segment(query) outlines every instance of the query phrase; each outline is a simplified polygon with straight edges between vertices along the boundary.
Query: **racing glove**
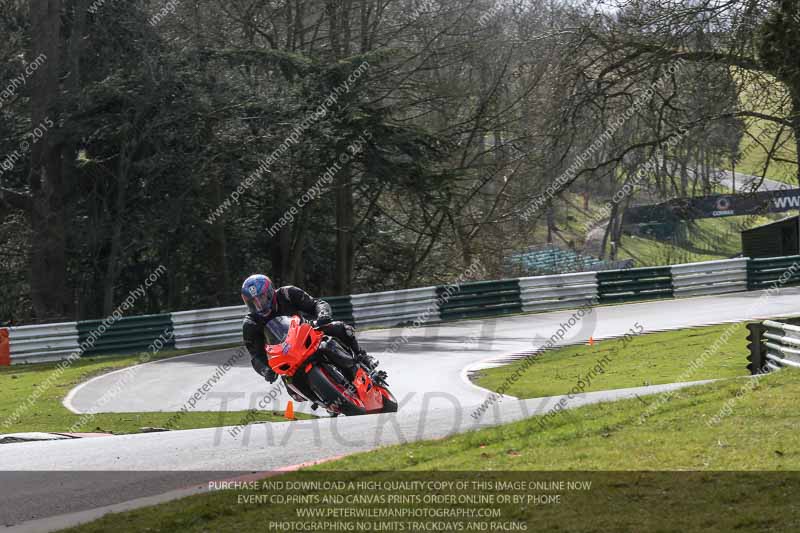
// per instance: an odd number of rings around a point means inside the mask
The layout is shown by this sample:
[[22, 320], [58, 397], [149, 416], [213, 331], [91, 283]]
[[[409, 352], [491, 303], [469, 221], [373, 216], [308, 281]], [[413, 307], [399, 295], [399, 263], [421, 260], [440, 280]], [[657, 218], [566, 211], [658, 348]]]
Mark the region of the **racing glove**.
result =
[[333, 319], [329, 316], [320, 316], [315, 322], [314, 320], [313, 326], [316, 330], [317, 329], [331, 323]]
[[264, 372], [264, 376], [265, 380], [271, 384], [275, 382], [278, 378], [279, 376], [273, 369], [268, 367]]

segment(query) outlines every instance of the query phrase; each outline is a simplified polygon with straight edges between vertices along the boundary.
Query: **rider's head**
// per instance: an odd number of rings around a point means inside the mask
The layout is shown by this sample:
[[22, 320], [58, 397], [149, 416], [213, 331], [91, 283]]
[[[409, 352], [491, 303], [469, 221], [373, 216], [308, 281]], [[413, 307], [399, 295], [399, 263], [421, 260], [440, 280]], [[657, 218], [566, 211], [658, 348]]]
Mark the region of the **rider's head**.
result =
[[249, 312], [260, 316], [263, 318], [268, 318], [277, 305], [277, 299], [274, 285], [271, 280], [267, 276], [260, 274], [254, 274], [247, 278], [244, 282], [241, 289], [242, 299], [248, 308]]

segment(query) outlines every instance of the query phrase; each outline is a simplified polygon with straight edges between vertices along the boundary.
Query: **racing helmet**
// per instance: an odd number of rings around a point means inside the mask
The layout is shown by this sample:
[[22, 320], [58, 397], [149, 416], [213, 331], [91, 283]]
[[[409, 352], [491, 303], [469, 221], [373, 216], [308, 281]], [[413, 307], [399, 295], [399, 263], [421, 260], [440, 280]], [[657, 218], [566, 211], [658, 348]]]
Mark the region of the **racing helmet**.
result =
[[268, 318], [277, 306], [277, 296], [274, 284], [267, 276], [260, 274], [255, 274], [248, 277], [244, 282], [241, 289], [242, 298], [250, 313], [255, 314], [264, 318]]

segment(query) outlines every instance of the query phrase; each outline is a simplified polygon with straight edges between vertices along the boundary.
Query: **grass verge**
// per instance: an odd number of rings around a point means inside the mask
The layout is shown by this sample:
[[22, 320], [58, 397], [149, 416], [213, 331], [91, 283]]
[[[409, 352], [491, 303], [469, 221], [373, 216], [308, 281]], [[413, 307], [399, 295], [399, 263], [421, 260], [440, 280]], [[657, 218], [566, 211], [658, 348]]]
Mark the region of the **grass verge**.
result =
[[[134, 365], [140, 362], [138, 355], [81, 358], [65, 369], [63, 373], [41, 392], [36, 390], [55, 370], [58, 363], [46, 363], [0, 367], [0, 433], [35, 432], [64, 432], [80, 420], [81, 416], [70, 411], [62, 405], [62, 401], [71, 388], [95, 376]], [[238, 424], [249, 412], [195, 412], [189, 411], [179, 417], [170, 412], [116, 413], [100, 413], [93, 417], [87, 425], [78, 430], [84, 432], [104, 432], [117, 434], [136, 433], [143, 427], [163, 427], [171, 418], [174, 422], [169, 429], [192, 429]], [[151, 359], [155, 360], [178, 356], [199, 351], [193, 350], [164, 350]], [[282, 413], [266, 412], [257, 414], [256, 419], [260, 421], [283, 420]], [[14, 416], [15, 411], [30, 398], [38, 391], [37, 400], [18, 417]], [[298, 418], [306, 416], [298, 413]]]
[[[794, 531], [800, 523], [800, 509], [791, 503], [799, 483], [796, 474], [737, 474], [729, 471], [791, 470], [800, 468], [800, 445], [795, 437], [800, 418], [793, 400], [800, 395], [800, 372], [789, 370], [759, 378], [729, 380], [674, 392], [661, 402], [659, 396], [582, 407], [541, 427], [537, 418], [433, 441], [406, 444], [355, 455], [310, 469], [328, 480], [392, 480], [404, 477], [399, 471], [437, 472], [432, 479], [447, 479], [446, 470], [504, 480], [516, 479], [525, 470], [529, 479], [542, 479], [542, 472], [556, 472], [545, 479], [569, 478], [567, 471], [583, 472], [577, 478], [594, 480], [598, 484], [586, 493], [566, 493], [564, 505], [497, 505], [514, 524], [531, 524], [523, 530], [586, 531]], [[69, 531], [85, 533], [107, 531], [232, 531], [245, 529], [276, 530], [268, 525], [300, 521], [297, 508], [332, 506], [242, 500], [249, 492], [228, 489], [107, 517]], [[643, 403], [660, 405], [643, 423], [638, 423], [647, 408]], [[280, 477], [286, 481], [309, 479], [302, 472]], [[689, 470], [693, 473], [642, 474], [647, 471]], [[635, 473], [599, 474], [595, 471], [639, 471]], [[320, 499], [332, 491], [302, 491], [305, 495], [318, 492]], [[286, 491], [269, 490], [260, 493], [268, 496]], [[340, 504], [336, 507], [373, 507], [373, 504], [356, 506]], [[360, 495], [372, 491], [350, 490]]]
[[[514, 383], [510, 378], [525, 363], [519, 362], [482, 371], [473, 380], [481, 386], [495, 391], [506, 384], [505, 394], [522, 398], [530, 398], [567, 394], [581, 378], [586, 385], [585, 392], [670, 383], [681, 380], [689, 362], [697, 358], [724, 334], [728, 342], [720, 343], [719, 349], [708, 357], [702, 367], [691, 375], [690, 381], [741, 376], [746, 375], [746, 331], [745, 322], [646, 334], [596, 342], [594, 346], [582, 345], [565, 347], [545, 352], [537, 356], [537, 362], [524, 371]], [[601, 370], [593, 372], [600, 364]], [[585, 378], [591, 373], [591, 381]]]

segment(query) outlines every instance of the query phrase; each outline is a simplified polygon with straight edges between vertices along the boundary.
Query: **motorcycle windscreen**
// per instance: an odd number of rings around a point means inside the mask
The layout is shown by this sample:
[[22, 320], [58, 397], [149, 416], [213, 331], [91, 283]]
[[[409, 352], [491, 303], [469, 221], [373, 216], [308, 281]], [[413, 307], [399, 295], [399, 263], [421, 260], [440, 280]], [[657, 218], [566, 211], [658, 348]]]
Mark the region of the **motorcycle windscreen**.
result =
[[267, 322], [266, 327], [272, 336], [273, 338], [269, 340], [269, 344], [280, 344], [285, 340], [289, 332], [291, 323], [291, 318], [287, 316], [277, 316]]

